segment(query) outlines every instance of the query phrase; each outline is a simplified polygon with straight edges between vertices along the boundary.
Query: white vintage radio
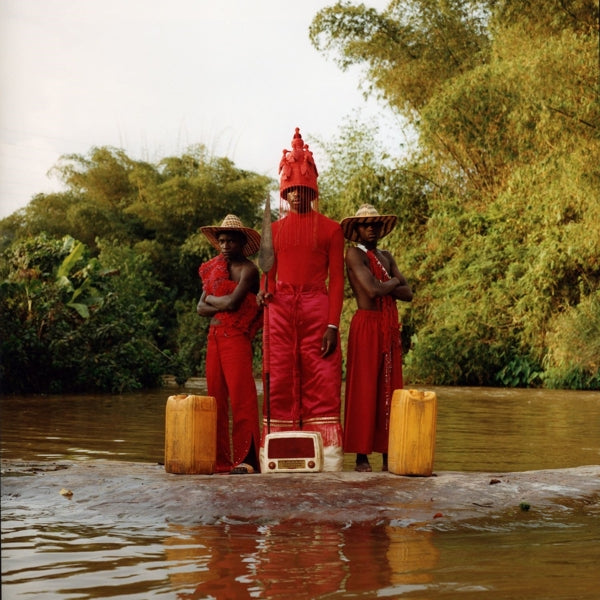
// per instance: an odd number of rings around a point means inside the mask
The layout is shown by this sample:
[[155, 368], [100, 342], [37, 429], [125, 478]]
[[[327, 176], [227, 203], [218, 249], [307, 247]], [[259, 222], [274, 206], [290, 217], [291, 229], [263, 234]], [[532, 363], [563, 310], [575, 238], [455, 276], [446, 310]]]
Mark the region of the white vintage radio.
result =
[[261, 451], [261, 473], [302, 472], [321, 472], [323, 468], [323, 446], [321, 434], [317, 432], [293, 431], [267, 433], [264, 443], [264, 447]]

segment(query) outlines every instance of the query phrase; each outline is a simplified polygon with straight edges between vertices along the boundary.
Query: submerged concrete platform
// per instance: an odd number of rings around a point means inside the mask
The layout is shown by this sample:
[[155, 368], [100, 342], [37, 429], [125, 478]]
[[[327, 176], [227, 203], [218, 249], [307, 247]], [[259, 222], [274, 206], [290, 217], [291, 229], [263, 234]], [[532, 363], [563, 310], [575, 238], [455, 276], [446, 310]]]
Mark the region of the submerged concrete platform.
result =
[[94, 461], [29, 463], [16, 461], [2, 461], [2, 511], [43, 513], [51, 521], [64, 519], [88, 524], [124, 522], [129, 526], [175, 522], [183, 524], [253, 523], [266, 524], [287, 521], [350, 524], [384, 524], [442, 528], [468, 521], [493, 518], [564, 518], [566, 512], [577, 512], [600, 517], [600, 464], [566, 469], [505, 473], [438, 472], [433, 477], [406, 477], [382, 472], [362, 473], [357, 472], [235, 475], [178, 475], [165, 472], [164, 466], [158, 464], [92, 460]]

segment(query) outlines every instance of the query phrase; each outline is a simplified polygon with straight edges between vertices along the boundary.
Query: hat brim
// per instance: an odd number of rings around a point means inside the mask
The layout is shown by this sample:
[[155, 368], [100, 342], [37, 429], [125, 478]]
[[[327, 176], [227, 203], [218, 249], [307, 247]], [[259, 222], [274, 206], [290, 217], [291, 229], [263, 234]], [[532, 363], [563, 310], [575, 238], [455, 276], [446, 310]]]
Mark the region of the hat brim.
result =
[[247, 257], [257, 253], [260, 247], [261, 237], [259, 233], [253, 229], [245, 227], [232, 227], [210, 226], [205, 226], [200, 228], [202, 232], [207, 238], [213, 247], [220, 251], [220, 247], [217, 239], [219, 234], [223, 232], [236, 231], [243, 233], [246, 237], [246, 244], [243, 246], [242, 251], [243, 255]]
[[392, 231], [396, 224], [398, 218], [394, 215], [375, 215], [373, 216], [347, 217], [342, 220], [340, 224], [345, 238], [350, 241], [357, 242], [359, 241], [358, 232], [356, 229], [356, 224], [361, 223], [381, 223], [382, 225], [378, 238], [380, 239], [386, 236]]

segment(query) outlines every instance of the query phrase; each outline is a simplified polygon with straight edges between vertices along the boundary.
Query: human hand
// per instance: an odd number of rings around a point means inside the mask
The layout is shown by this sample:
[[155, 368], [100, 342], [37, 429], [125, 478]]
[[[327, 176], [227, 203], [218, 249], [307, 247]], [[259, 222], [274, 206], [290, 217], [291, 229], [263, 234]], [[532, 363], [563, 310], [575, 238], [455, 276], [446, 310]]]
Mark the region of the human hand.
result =
[[321, 352], [321, 357], [325, 358], [330, 355], [334, 352], [337, 346], [338, 340], [338, 334], [337, 330], [332, 327], [328, 327], [322, 339]]
[[267, 305], [269, 301], [273, 298], [273, 294], [262, 289], [257, 293], [256, 299], [259, 306], [263, 306]]

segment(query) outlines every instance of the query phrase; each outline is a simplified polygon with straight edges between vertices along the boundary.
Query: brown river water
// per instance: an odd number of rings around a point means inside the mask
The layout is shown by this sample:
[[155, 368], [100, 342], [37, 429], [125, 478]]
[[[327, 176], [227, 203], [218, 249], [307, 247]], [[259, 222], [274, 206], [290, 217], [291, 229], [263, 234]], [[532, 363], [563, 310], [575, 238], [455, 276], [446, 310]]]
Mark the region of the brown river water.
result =
[[[297, 600], [304, 599], [378, 598], [437, 599], [600, 599], [600, 512], [596, 510], [522, 519], [497, 515], [484, 522], [417, 529], [402, 526], [283, 522], [279, 524], [224, 522], [212, 526], [188, 526], [165, 521], [145, 524], [57, 522], [45, 514], [44, 507], [6, 507], [3, 494], [2, 517], [2, 600], [19, 599], [65, 600], [110, 598], [195, 600], [248, 598]], [[435, 471], [503, 472], [566, 468], [600, 464], [600, 392], [588, 392], [435, 387], [438, 403]], [[149, 392], [118, 395], [0, 397], [2, 460], [44, 461], [105, 459], [155, 463], [163, 460], [166, 399], [177, 391], [166, 388]], [[353, 456], [346, 455], [345, 470], [353, 469]], [[204, 394], [203, 389], [186, 389], [188, 393]], [[379, 456], [371, 461], [377, 470]]]

